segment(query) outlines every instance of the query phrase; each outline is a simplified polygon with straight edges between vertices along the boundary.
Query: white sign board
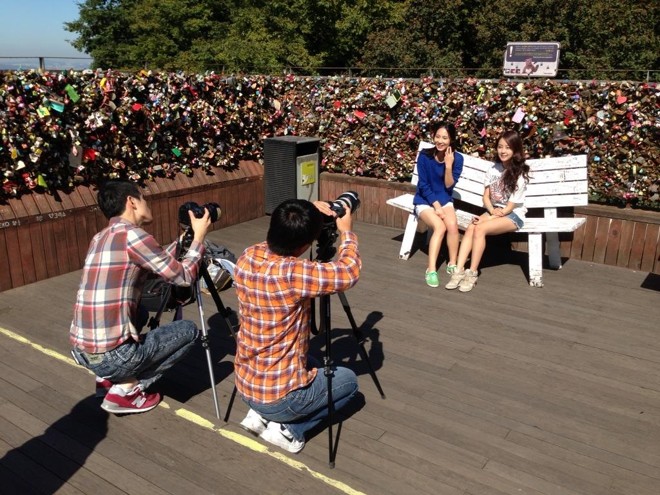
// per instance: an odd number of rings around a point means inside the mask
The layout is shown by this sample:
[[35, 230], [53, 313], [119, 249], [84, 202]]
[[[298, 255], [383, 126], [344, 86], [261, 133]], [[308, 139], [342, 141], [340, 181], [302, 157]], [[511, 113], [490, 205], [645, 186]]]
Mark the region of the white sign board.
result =
[[560, 44], [556, 42], [508, 42], [504, 56], [503, 75], [511, 77], [521, 76], [532, 77], [553, 77], [557, 74], [560, 51]]

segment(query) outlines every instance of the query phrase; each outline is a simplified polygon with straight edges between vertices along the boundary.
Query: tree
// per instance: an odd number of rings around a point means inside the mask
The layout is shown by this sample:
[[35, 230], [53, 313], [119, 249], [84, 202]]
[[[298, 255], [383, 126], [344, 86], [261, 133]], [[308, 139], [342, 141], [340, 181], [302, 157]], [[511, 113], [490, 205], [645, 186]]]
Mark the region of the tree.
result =
[[77, 33], [78, 37], [71, 43], [76, 49], [93, 56], [93, 67], [132, 67], [130, 52], [135, 41], [130, 29], [129, 10], [137, 0], [86, 0], [79, 4], [79, 18], [75, 21], [64, 24], [66, 30], [73, 33]]

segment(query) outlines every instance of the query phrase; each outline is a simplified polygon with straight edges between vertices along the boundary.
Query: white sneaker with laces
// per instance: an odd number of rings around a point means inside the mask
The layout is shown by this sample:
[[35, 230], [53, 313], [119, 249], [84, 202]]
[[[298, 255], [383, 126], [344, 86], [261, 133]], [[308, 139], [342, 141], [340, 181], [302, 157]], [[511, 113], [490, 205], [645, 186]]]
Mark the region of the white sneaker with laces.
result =
[[285, 426], [277, 422], [271, 421], [266, 428], [260, 435], [260, 438], [289, 452], [294, 453], [300, 452], [305, 447], [305, 442], [301, 441], [295, 440], [293, 436]]
[[465, 275], [463, 279], [458, 286], [458, 290], [461, 292], [468, 292], [472, 290], [477, 283], [478, 275], [478, 271], [474, 271], [467, 269], [465, 271]]
[[260, 436], [264, 431], [268, 425], [269, 422], [252, 409], [249, 410], [245, 418], [240, 422], [240, 426], [247, 431], [252, 434], [256, 436]]

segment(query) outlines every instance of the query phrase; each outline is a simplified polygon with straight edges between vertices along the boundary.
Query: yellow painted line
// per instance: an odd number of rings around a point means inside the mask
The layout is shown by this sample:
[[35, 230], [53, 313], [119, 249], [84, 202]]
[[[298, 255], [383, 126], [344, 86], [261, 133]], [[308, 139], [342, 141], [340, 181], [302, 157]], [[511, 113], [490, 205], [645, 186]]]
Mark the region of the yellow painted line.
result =
[[[255, 452], [267, 455], [298, 471], [306, 473], [348, 495], [367, 495], [354, 489], [342, 482], [331, 478], [319, 472], [313, 470], [303, 463], [290, 458], [280, 452], [271, 450], [251, 437], [225, 429], [216, 427], [212, 422], [184, 408], [173, 410], [177, 416], [198, 426], [212, 431], [229, 440]], [[33, 342], [17, 333], [0, 327], [0, 333], [16, 341], [26, 345], [48, 356], [80, 369], [84, 369], [76, 363], [72, 358]], [[170, 405], [163, 401], [158, 406], [171, 411]]]

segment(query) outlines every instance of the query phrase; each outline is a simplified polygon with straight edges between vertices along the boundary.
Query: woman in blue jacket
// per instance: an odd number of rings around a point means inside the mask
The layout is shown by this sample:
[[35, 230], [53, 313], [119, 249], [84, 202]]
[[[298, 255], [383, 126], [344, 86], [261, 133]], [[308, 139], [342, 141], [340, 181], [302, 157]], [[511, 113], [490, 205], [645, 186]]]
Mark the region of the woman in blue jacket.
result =
[[442, 242], [446, 232], [449, 259], [446, 269], [447, 273], [452, 274], [456, 269], [459, 241], [459, 234], [456, 215], [453, 205], [452, 191], [463, 169], [463, 156], [455, 151], [456, 131], [452, 124], [443, 122], [436, 122], [431, 125], [430, 129], [435, 147], [423, 150], [418, 154], [417, 165], [418, 181], [416, 194], [413, 201], [415, 208], [415, 213], [432, 231], [428, 249], [428, 267], [425, 275], [426, 283], [431, 287], [438, 287], [437, 260]]

